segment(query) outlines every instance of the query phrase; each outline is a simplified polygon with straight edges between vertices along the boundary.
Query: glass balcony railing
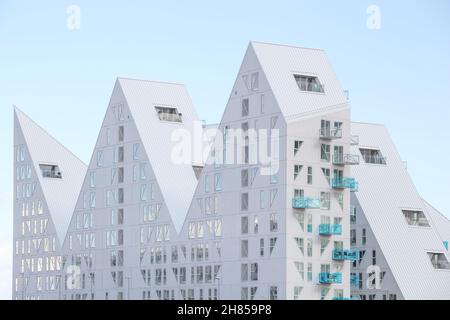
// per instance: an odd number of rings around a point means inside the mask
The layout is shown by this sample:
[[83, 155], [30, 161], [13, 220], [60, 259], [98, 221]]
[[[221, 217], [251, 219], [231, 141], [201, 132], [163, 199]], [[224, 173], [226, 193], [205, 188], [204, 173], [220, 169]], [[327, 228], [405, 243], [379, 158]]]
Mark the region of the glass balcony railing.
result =
[[342, 261], [344, 260], [355, 261], [359, 260], [359, 250], [353, 249], [334, 249], [332, 253], [332, 258], [333, 260]]
[[342, 233], [342, 225], [338, 224], [320, 224], [319, 227], [319, 234], [322, 235], [341, 235]]
[[353, 297], [341, 297], [337, 296], [339, 297], [333, 297], [332, 300], [353, 300], [351, 301], [355, 300], [359, 300], [359, 298]]
[[319, 137], [322, 139], [330, 140], [334, 139], [338, 139], [342, 138], [342, 129], [338, 128], [321, 128], [319, 131]]
[[334, 273], [324, 272], [320, 272], [319, 275], [319, 284], [331, 284], [335, 283], [339, 284], [342, 283], [342, 274], [339, 272]]
[[333, 178], [332, 181], [332, 188], [338, 189], [342, 189], [347, 188], [354, 192], [358, 191], [358, 183], [355, 178]]
[[320, 201], [319, 199], [304, 197], [294, 197], [292, 201], [292, 205], [294, 209], [316, 209], [320, 208]]
[[334, 165], [358, 165], [360, 162], [359, 156], [358, 155], [350, 154], [334, 154], [332, 160]]
[[356, 274], [351, 274], [350, 277], [350, 285], [353, 287], [358, 287], [359, 283], [359, 276]]

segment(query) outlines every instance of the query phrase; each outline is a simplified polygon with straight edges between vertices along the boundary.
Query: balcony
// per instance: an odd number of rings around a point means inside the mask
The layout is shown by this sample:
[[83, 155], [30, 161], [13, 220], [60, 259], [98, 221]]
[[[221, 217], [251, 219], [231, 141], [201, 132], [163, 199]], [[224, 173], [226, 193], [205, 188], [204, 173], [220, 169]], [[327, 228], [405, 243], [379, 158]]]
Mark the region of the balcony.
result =
[[334, 154], [333, 157], [332, 161], [334, 165], [359, 165], [360, 161], [359, 157], [358, 155], [350, 154]]
[[294, 197], [292, 201], [292, 207], [295, 209], [316, 209], [320, 208], [320, 201], [319, 199], [303, 197]]
[[354, 192], [358, 191], [358, 183], [355, 178], [333, 178], [332, 181], [332, 188], [339, 189], [343, 189], [347, 188]]
[[319, 234], [322, 235], [328, 236], [335, 235], [341, 235], [342, 233], [342, 225], [338, 224], [320, 224], [319, 227]]
[[353, 297], [333, 297], [332, 300], [353, 300], [351, 301], [355, 300], [359, 300], [359, 298]]
[[358, 287], [359, 285], [359, 276], [357, 274], [353, 274], [353, 272], [350, 276], [350, 285], [353, 287]]
[[319, 135], [320, 139], [329, 140], [338, 139], [342, 138], [342, 129], [338, 128], [321, 128], [319, 131]]
[[319, 284], [331, 284], [335, 283], [339, 284], [342, 283], [342, 274], [339, 272], [334, 273], [324, 272], [320, 272], [319, 275]]
[[343, 260], [355, 261], [359, 260], [359, 250], [353, 249], [334, 249], [332, 253], [332, 259], [338, 261], [345, 261]]

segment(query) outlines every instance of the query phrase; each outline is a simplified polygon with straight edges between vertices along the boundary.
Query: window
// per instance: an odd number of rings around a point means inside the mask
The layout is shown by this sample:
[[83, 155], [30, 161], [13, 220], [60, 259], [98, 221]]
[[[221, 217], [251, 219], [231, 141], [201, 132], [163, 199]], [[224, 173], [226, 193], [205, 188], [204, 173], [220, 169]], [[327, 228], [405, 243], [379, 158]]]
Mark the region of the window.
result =
[[216, 173], [214, 176], [214, 185], [215, 191], [221, 191], [222, 189], [222, 175], [220, 173]]
[[248, 217], [241, 217], [241, 234], [248, 234], [248, 225], [249, 225], [248, 221]]
[[260, 256], [263, 257], [264, 257], [264, 253], [265, 243], [264, 238], [260, 238]]
[[270, 238], [269, 241], [270, 239], [269, 246], [269, 251], [271, 255], [275, 247], [277, 240], [277, 238]]
[[302, 168], [302, 165], [294, 165], [294, 180], [297, 179]]
[[251, 263], [250, 268], [250, 280], [253, 281], [257, 281], [258, 279], [258, 263]]
[[249, 99], [247, 98], [243, 99], [242, 100], [242, 117], [245, 117], [249, 115]]
[[90, 174], [89, 185], [92, 189], [93, 188], [96, 186], [96, 173], [95, 171], [91, 171]]
[[241, 258], [247, 258], [248, 256], [248, 241], [247, 239], [245, 240], [241, 240]]
[[376, 149], [372, 149], [360, 148], [360, 151], [363, 158], [366, 163], [385, 165], [386, 165], [386, 161], [382, 154], [381, 155], [381, 151]]
[[133, 160], [139, 160], [140, 154], [140, 145], [139, 143], [135, 143], [133, 146]]
[[294, 289], [294, 294], [293, 296], [294, 300], [299, 300], [299, 297], [302, 291], [303, 287], [295, 286]]
[[123, 167], [119, 167], [118, 170], [118, 183], [123, 183], [124, 181], [124, 169]]
[[321, 144], [321, 160], [329, 162], [330, 160], [330, 145], [326, 144]]
[[313, 249], [312, 239], [307, 239], [307, 257], [312, 257], [312, 253]]
[[241, 281], [248, 281], [248, 264], [241, 264]]
[[330, 169], [326, 168], [322, 168], [322, 171], [328, 183], [330, 183]]
[[428, 221], [426, 217], [422, 211], [402, 210], [404, 216], [408, 224], [414, 226], [424, 227], [428, 227], [430, 226]]
[[241, 187], [248, 187], [248, 177], [249, 179], [248, 173], [248, 169], [243, 169], [245, 170], [241, 170]]
[[257, 91], [259, 88], [259, 73], [257, 72], [255, 72], [251, 74], [251, 90], [253, 91]]
[[351, 229], [350, 232], [350, 237], [352, 247], [354, 245], [356, 245], [356, 231], [355, 229]]
[[313, 182], [313, 169], [312, 167], [308, 167], [307, 172], [307, 183], [311, 185]]
[[329, 210], [330, 208], [330, 192], [320, 192], [320, 208], [323, 209]]
[[155, 106], [155, 109], [159, 118], [161, 121], [174, 122], [182, 122], [182, 114], [178, 112], [177, 108], [171, 107], [163, 107]]
[[314, 76], [299, 75], [295, 74], [297, 75], [294, 75], [295, 82], [296, 81], [298, 86], [301, 91], [324, 93], [323, 85], [319, 82], [318, 78]]
[[58, 165], [44, 164], [39, 164], [39, 166], [41, 170], [42, 176], [45, 178], [51, 178], [62, 179], [62, 174], [60, 170]]
[[429, 252], [427, 253], [434, 268], [437, 269], [450, 269], [450, 266], [445, 256], [445, 254], [441, 253]]
[[261, 94], [260, 101], [261, 105], [260, 103], [260, 110], [261, 114], [264, 114], [265, 102], [265, 95], [263, 94]]
[[304, 239], [302, 238], [295, 237], [295, 242], [296, 242], [298, 247], [302, 254], [304, 254]]
[[258, 216], [255, 216], [254, 219], [254, 232], [256, 235], [259, 231], [259, 225]]
[[119, 142], [123, 142], [124, 140], [124, 126], [119, 126], [118, 133], [118, 140]]
[[270, 232], [277, 232], [278, 230], [278, 222], [277, 215], [274, 213], [273, 212], [270, 216]]
[[366, 245], [367, 238], [366, 235], [366, 230], [364, 227], [362, 230], [362, 237], [361, 242], [362, 240], [362, 245]]
[[356, 221], [357, 211], [356, 206], [352, 206], [351, 209], [350, 217], [350, 221], [352, 224], [356, 223]]
[[265, 207], [265, 192], [264, 190], [260, 190], [260, 209], [264, 209]]
[[300, 149], [300, 146], [301, 148], [303, 142], [299, 140], [295, 140], [294, 143], [294, 157], [297, 154]]
[[271, 286], [270, 289], [270, 300], [278, 300], [278, 287], [274, 286]]
[[249, 197], [248, 193], [242, 193], [241, 196], [241, 210], [243, 211], [247, 211], [248, 209], [248, 203]]
[[372, 250], [372, 265], [376, 265], [376, 250]]

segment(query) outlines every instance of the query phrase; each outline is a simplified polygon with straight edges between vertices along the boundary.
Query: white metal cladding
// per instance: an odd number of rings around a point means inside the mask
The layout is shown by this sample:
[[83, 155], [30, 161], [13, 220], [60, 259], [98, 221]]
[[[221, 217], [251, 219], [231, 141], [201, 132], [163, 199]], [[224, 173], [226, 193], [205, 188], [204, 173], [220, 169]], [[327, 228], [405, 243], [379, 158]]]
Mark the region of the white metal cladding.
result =
[[[85, 164], [51, 136], [20, 110], [15, 107], [15, 113], [25, 140], [36, 172], [56, 230], [60, 243], [63, 242], [71, 219], [87, 168]], [[57, 164], [62, 174], [62, 179], [43, 178], [39, 163]]]
[[[177, 164], [170, 158], [175, 142], [170, 141], [173, 131], [177, 129], [185, 129], [193, 135], [194, 124], [198, 119], [191, 100], [184, 85], [168, 83], [119, 78], [118, 80], [143, 143], [172, 219], [178, 233], [183, 223], [194, 193], [197, 182], [191, 163]], [[162, 106], [175, 107], [182, 115], [183, 123], [160, 121], [154, 106]]]
[[450, 272], [446, 270], [434, 270], [426, 251], [444, 252], [442, 242], [435, 229], [413, 227], [408, 225], [402, 213], [402, 209], [411, 209], [423, 211], [426, 216], [430, 218], [427, 209], [418, 193], [384, 125], [352, 123], [352, 134], [359, 136], [359, 146], [353, 147], [353, 153], [358, 153], [360, 147], [378, 148], [387, 160], [387, 165], [366, 164], [362, 160], [360, 165], [352, 168], [353, 175], [359, 182], [359, 191], [356, 195], [363, 209], [368, 222], [405, 299], [449, 299], [450, 290]]
[[446, 217], [434, 207], [424, 200], [424, 205], [426, 208], [433, 227], [439, 235], [441, 238], [442, 242], [447, 241], [450, 243], [450, 220]]
[[[332, 68], [324, 51], [320, 49], [316, 49], [270, 44], [258, 42], [251, 42], [251, 47], [253, 48], [281, 109], [287, 121], [302, 114], [327, 110], [336, 109], [347, 106], [347, 101], [342, 88]], [[324, 93], [301, 92], [294, 78], [294, 74], [316, 76], [324, 87]]]

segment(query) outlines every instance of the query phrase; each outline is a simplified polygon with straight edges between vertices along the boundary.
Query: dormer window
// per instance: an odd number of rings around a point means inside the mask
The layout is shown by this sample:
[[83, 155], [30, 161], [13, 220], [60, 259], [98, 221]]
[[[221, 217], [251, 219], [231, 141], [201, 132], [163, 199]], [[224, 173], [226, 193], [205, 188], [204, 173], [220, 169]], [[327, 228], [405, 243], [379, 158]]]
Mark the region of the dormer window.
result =
[[426, 227], [430, 227], [429, 223], [426, 217], [422, 211], [402, 210], [404, 216], [408, 224], [413, 226]]
[[41, 170], [42, 176], [45, 178], [62, 179], [62, 174], [58, 166], [59, 165], [47, 164], [39, 164], [39, 166]]
[[386, 165], [386, 160], [382, 155], [380, 150], [374, 149], [360, 148], [360, 151], [365, 163], [376, 164]]
[[323, 85], [319, 81], [318, 77], [313, 76], [299, 75], [295, 74], [294, 77], [300, 90], [302, 91], [311, 92], [324, 93]]
[[182, 122], [182, 114], [178, 112], [177, 108], [171, 107], [163, 107], [155, 106], [155, 109], [157, 113], [159, 118], [161, 121], [174, 122]]
[[450, 269], [450, 266], [445, 256], [445, 254], [441, 253], [431, 252], [427, 252], [428, 255], [432, 264], [435, 269]]

